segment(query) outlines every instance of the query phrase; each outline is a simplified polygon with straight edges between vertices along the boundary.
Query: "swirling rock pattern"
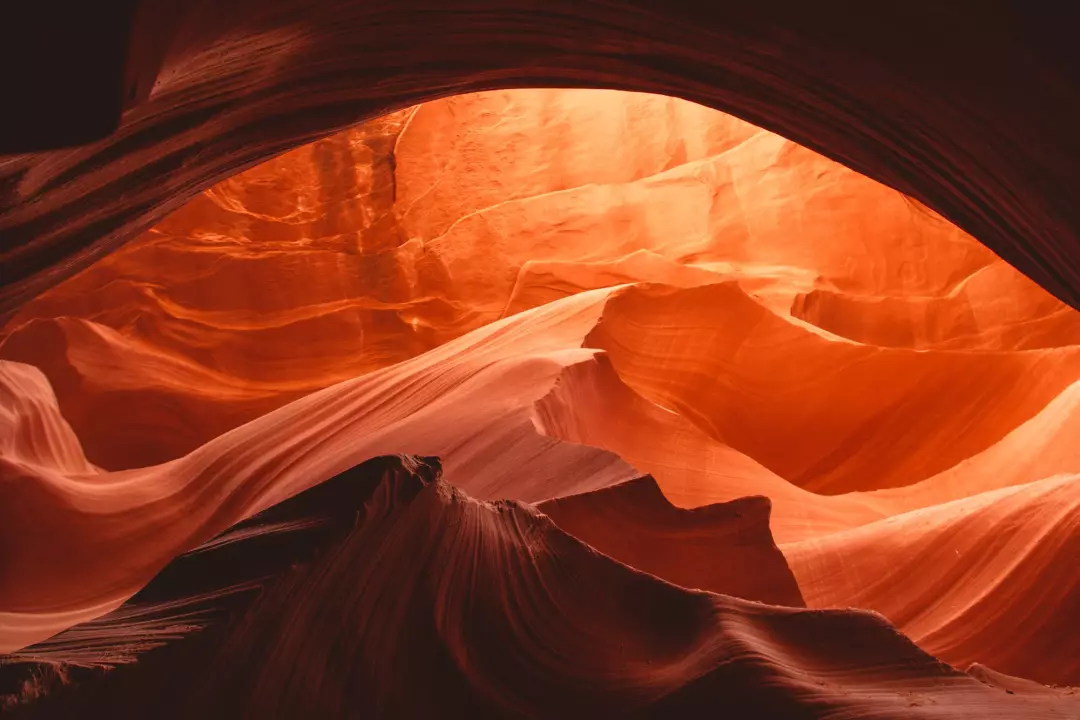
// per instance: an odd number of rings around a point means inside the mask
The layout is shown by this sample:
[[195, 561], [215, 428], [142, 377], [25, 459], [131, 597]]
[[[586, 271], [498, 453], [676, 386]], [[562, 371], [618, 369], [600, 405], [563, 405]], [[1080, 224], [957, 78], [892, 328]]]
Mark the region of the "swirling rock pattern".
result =
[[[496, 319], [584, 290], [639, 280], [687, 288], [734, 278], [759, 302], [786, 317], [794, 296], [834, 291], [853, 298], [918, 303], [951, 296], [988, 274], [1021, 287], [1025, 279], [961, 232], [917, 204], [793, 143], [714, 111], [666, 97], [597, 91], [514, 91], [455, 97], [414, 108], [315, 143], [215, 186], [118, 253], [22, 309], [7, 326], [0, 357], [39, 365], [46, 373], [90, 460], [107, 469], [133, 468], [175, 459], [230, 429], [313, 390], [407, 359]], [[1036, 287], [1022, 290], [1031, 308], [1023, 317], [1075, 333], [1075, 314]], [[1015, 328], [993, 303], [1001, 296], [985, 291], [967, 305], [981, 314], [980, 337]], [[812, 458], [804, 458], [797, 482], [844, 490], [849, 479], [816, 478]], [[130, 408], [115, 425], [95, 421], [120, 404]], [[923, 479], [915, 473], [897, 467], [898, 483]], [[844, 363], [842, 347], [821, 361]], [[778, 469], [794, 481], [796, 469], [790, 463]], [[1043, 345], [1061, 345], [1064, 336], [1046, 338]]]
[[[18, 308], [0, 332], [0, 648], [0, 693], [14, 712], [42, 718], [89, 706], [117, 716], [435, 714], [452, 705], [481, 717], [594, 715], [666, 717], [720, 707], [755, 717], [1074, 717], [1076, 692], [1046, 685], [1078, 685], [1075, 562], [1080, 316], [928, 208], [778, 136], [707, 108], [666, 97], [608, 91], [522, 90], [444, 97], [329, 136], [219, 183], [99, 263]], [[427, 694], [407, 683], [424, 676]]]

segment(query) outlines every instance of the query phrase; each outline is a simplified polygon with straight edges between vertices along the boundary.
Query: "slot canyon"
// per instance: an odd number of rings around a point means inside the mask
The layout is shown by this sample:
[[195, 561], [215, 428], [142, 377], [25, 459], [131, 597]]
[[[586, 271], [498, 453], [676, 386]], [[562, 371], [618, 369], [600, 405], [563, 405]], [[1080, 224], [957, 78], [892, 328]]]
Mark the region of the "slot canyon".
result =
[[[848, 125], [799, 103], [799, 79], [751, 81], [715, 100], [706, 79], [661, 63], [632, 83], [597, 60], [535, 60], [510, 72], [436, 69], [439, 53], [365, 35], [384, 68], [417, 63], [413, 84], [362, 76], [327, 11], [303, 22], [286, 0], [239, 32], [230, 8], [139, 1], [123, 71], [133, 91], [114, 108], [89, 104], [83, 126], [25, 125], [0, 143], [0, 716], [16, 718], [675, 718], [1080, 720], [1080, 240], [1078, 145], [1046, 130], [1027, 147], [1039, 179], [983, 162], [1010, 140], [977, 157], [978, 138], [935, 118], [983, 118], [999, 139], [1039, 125], [1021, 110], [998, 115], [979, 91], [920, 125], [919, 107], [897, 87], [874, 102], [913, 106], [896, 135], [872, 112]], [[446, 46], [466, 47], [493, 27], [435, 11], [415, 27], [418, 38], [446, 25]], [[1060, 57], [1045, 94], [1080, 113], [1080, 94]], [[584, 2], [602, 40], [630, 30], [601, 22], [606, 3]], [[758, 27], [753, 12], [725, 19], [732, 37]], [[747, 58], [781, 57], [747, 40]], [[904, 80], [939, 102], [914, 69]], [[796, 14], [784, 42], [799, 46]]]

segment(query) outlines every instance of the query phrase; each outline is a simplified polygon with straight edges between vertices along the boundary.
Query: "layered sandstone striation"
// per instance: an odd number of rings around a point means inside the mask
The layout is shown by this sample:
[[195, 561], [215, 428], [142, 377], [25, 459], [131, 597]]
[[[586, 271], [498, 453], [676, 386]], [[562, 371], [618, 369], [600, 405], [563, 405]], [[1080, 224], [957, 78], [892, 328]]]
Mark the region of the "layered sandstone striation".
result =
[[[667, 717], [715, 711], [716, 706], [761, 717], [947, 718], [974, 711], [987, 718], [1055, 718], [1080, 708], [1080, 699], [1013, 682], [1008, 692], [937, 662], [876, 615], [858, 611], [818, 612], [762, 605], [670, 585], [592, 551], [535, 510], [514, 502], [480, 503], [440, 479], [437, 460], [403, 457], [372, 460], [281, 503], [174, 561], [120, 610], [25, 652], [6, 668], [31, 679], [6, 698], [13, 717], [50, 717], [94, 705], [119, 718], [261, 715], [352, 717], [360, 706], [381, 714], [408, 717], [443, 715], [449, 708], [472, 717], [575, 716]], [[73, 653], [86, 655], [88, 644], [101, 653], [98, 664], [122, 664], [103, 674], [82, 670], [62, 684], [42, 673]], [[187, 627], [161, 626], [180, 609], [186, 611]]]
[[[444, 98], [357, 126], [222, 181], [118, 251], [19, 309], [0, 332], [0, 646], [4, 701], [28, 717], [48, 717], [87, 702], [115, 715], [304, 712], [347, 716], [361, 705], [390, 715], [429, 714], [452, 702], [486, 717], [583, 713], [664, 717], [725, 703], [763, 717], [1071, 717], [1077, 696], [1044, 685], [1079, 685], [1076, 562], [1079, 531], [1080, 316], [924, 206], [780, 137], [717, 112], [673, 98], [608, 91], [517, 90]], [[430, 694], [411, 693], [405, 677], [427, 677]], [[180, 689], [174, 678], [197, 666], [195, 685]]]

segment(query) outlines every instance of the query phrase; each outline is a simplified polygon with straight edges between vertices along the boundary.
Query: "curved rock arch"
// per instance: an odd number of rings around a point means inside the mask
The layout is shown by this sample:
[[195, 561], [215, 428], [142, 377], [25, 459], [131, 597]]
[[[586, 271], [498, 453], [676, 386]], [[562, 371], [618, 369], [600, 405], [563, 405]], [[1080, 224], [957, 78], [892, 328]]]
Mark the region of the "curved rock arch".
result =
[[[12, 91], [13, 106], [49, 94], [40, 111], [62, 109], [64, 95], [94, 98], [94, 106], [57, 124], [23, 122], [21, 130], [0, 139], [0, 151], [91, 140], [78, 147], [0, 157], [1, 321], [24, 302], [120, 245], [214, 182], [286, 150], [370, 117], [421, 101], [474, 90], [529, 86], [605, 87], [669, 94], [713, 106], [795, 140], [925, 203], [966, 230], [1059, 298], [1080, 308], [1080, 82], [1062, 19], [1037, 20], [1017, 2], [949, 3], [920, 0], [886, 8], [835, 2], [830, 10], [793, 3], [655, 3], [648, 0], [467, 0], [450, 3], [433, 0], [277, 0], [223, 4], [211, 1], [135, 0], [114, 4], [113, 16], [94, 15], [106, 40], [122, 38], [131, 26], [127, 63], [79, 55], [94, 48], [92, 32], [73, 32], [67, 48], [40, 41], [56, 28], [45, 12], [39, 24], [18, 24], [7, 52], [25, 52], [9, 71], [30, 77]], [[53, 81], [47, 93], [33, 83], [38, 74]], [[81, 69], [67, 76], [53, 68], [66, 66]], [[66, 16], [65, 29], [80, 19]]]

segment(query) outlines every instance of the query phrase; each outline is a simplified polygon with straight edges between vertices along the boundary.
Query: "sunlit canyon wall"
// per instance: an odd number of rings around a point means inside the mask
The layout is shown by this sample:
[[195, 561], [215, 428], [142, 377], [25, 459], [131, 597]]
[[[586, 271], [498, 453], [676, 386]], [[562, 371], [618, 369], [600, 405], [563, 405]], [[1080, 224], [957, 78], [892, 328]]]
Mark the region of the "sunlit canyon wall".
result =
[[[460, 96], [413, 107], [298, 149], [216, 185], [132, 243], [25, 306], [0, 333], [0, 646], [6, 706], [29, 717], [49, 717], [90, 701], [120, 717], [276, 714], [434, 716], [453, 703], [472, 716], [675, 714], [723, 704], [763, 717], [1078, 717], [1080, 700], [1066, 687], [1080, 680], [1080, 315], [922, 205], [786, 140], [718, 112], [672, 98], [610, 91], [519, 90]], [[431, 680], [429, 692], [409, 691], [418, 674]]]

